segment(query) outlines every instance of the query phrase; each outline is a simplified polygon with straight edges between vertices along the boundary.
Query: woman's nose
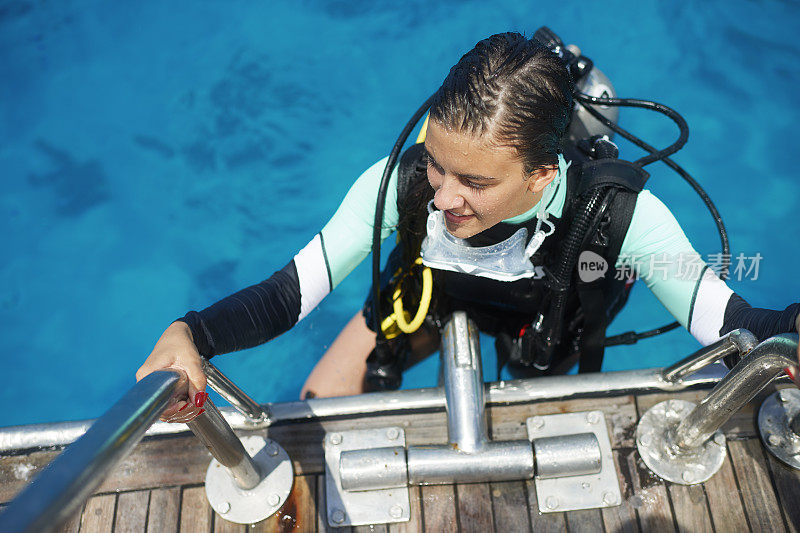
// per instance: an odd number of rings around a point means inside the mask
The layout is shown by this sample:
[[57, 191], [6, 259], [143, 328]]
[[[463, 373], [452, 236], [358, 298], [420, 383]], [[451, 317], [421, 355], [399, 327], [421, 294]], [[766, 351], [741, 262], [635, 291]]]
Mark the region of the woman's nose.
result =
[[450, 210], [462, 208], [464, 204], [464, 199], [459, 193], [459, 189], [457, 180], [449, 179], [445, 177], [442, 182], [442, 186], [437, 189], [434, 196], [434, 205], [441, 210]]

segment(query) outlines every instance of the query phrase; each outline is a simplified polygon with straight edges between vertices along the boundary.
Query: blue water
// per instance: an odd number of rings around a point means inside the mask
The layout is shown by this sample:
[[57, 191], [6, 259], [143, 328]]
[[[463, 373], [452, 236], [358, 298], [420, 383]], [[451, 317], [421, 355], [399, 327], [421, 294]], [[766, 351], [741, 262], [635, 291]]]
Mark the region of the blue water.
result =
[[[50, 3], [8, 0], [0, 4], [0, 236], [0, 336], [3, 354], [0, 425], [96, 417], [134, 383], [133, 374], [170, 320], [266, 277], [282, 266], [324, 225], [356, 175], [386, 153], [410, 113], [438, 86], [452, 64], [479, 39], [498, 31], [517, 30], [530, 34], [543, 23], [582, 48], [613, 81], [620, 95], [656, 99], [681, 111], [692, 127], [690, 143], [676, 158], [705, 185], [726, 220], [734, 253], [763, 254], [757, 282], [732, 282], [732, 287], [754, 305], [780, 309], [799, 298], [795, 273], [800, 258], [795, 215], [800, 193], [795, 162], [799, 146], [800, 47], [796, 38], [800, 6], [792, 2], [606, 2], [602, 3], [464, 2], [310, 1], [298, 2], [107, 2], [79, 0]], [[369, 270], [364, 263], [295, 330], [251, 351], [215, 358], [215, 363], [260, 401], [294, 400], [309, 370], [364, 299]], [[674, 173], [654, 165], [649, 188], [671, 207], [697, 249], [706, 254], [720, 248], [713, 223], [697, 196]], [[606, 370], [664, 365], [698, 347], [682, 328], [649, 342], [608, 350]], [[641, 283], [610, 333], [654, 327], [672, 319]], [[621, 124], [656, 145], [669, 143], [676, 132], [668, 120], [651, 113], [625, 110]], [[435, 360], [409, 371], [405, 386], [423, 386], [435, 383]], [[623, 144], [623, 156], [638, 157], [636, 149]]]

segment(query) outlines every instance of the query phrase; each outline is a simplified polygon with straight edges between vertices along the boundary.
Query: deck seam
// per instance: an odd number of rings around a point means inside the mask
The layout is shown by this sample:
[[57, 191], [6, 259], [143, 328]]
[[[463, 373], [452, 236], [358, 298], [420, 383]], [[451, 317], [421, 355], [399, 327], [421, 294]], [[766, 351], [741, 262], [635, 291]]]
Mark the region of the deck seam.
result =
[[116, 528], [116, 517], [117, 509], [119, 501], [119, 494], [115, 494], [114, 503], [114, 507], [112, 511], [111, 530], [111, 532], [114, 532]]
[[533, 521], [531, 515], [532, 511], [530, 507], [531, 500], [527, 485], [526, 480], [522, 480], [522, 488], [526, 503], [526, 508], [529, 527], [529, 533], [534, 533], [533, 528]]
[[765, 468], [768, 474], [776, 501], [780, 510], [784, 525], [786, 532], [793, 531], [787, 518], [783, 503], [783, 499], [778, 489], [773, 470], [768, 457], [766, 455], [768, 451], [764, 449], [763, 442], [762, 444], [760, 438], [758, 435], [754, 438], [761, 444], [758, 448], [761, 453]]
[[454, 499], [454, 512], [456, 520], [457, 531], [462, 531], [460, 515], [459, 506], [459, 500], [458, 485], [453, 483]]
[[704, 497], [708, 511], [709, 519], [712, 529], [712, 533], [717, 533], [717, 528], [714, 522], [714, 520], [710, 502], [706, 488], [705, 483], [702, 483], [701, 486], [703, 490]]
[[144, 522], [144, 529], [145, 533], [147, 533], [148, 529], [149, 515], [150, 506], [152, 494], [152, 489], [148, 489], [148, 495], [145, 513]]
[[747, 522], [748, 530], [752, 532], [753, 528], [751, 522], [745, 502], [743, 497], [742, 490], [738, 477], [737, 470], [734, 462], [733, 461], [731, 452], [729, 446], [726, 451], [727, 457], [726, 457], [729, 462], [731, 466], [731, 470], [736, 484], [736, 491], [739, 497], [745, 519]]
[[422, 527], [422, 531], [426, 530], [425, 529], [425, 520], [424, 505], [424, 501], [422, 495], [422, 487], [417, 485], [411, 485], [410, 488], [415, 488], [416, 490], [417, 496], [419, 503], [420, 520], [420, 524]]

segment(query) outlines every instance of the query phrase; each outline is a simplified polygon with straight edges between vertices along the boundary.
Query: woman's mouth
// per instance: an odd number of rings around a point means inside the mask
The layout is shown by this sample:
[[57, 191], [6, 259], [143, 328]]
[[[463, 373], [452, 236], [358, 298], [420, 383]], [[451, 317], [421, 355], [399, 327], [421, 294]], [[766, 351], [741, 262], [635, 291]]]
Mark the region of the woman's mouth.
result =
[[454, 224], [460, 224], [465, 222], [474, 217], [476, 215], [458, 215], [454, 214], [447, 210], [445, 210], [444, 213], [447, 221]]

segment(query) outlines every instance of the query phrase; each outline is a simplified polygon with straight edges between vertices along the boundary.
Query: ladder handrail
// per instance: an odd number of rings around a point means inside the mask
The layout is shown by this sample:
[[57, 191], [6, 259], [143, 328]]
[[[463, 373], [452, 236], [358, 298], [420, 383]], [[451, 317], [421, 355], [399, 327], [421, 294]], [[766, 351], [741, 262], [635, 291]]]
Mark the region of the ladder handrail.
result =
[[0, 530], [5, 532], [52, 531], [71, 516], [88, 498], [101, 483], [107, 473], [123, 460], [143, 437], [146, 431], [164, 410], [173, 395], [181, 385], [185, 385], [185, 378], [178, 371], [155, 371], [140, 381], [126, 393], [76, 441], [69, 446], [46, 467], [10, 504], [0, 516]]

